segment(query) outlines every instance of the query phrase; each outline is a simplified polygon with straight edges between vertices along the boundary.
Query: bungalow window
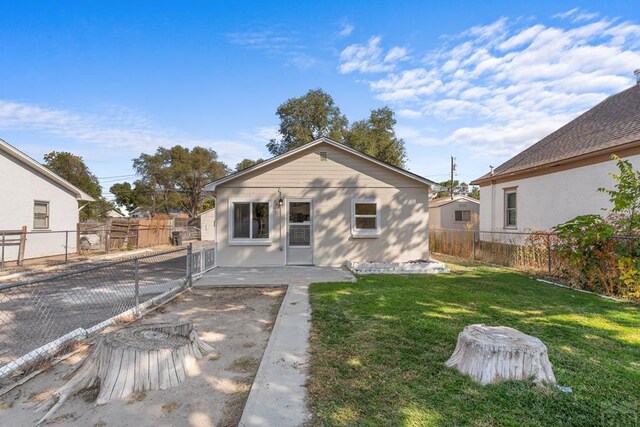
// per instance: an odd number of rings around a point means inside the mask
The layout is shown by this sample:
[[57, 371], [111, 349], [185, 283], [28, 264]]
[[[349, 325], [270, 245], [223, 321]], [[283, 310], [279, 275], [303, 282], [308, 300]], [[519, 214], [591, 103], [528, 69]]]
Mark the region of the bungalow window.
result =
[[458, 222], [469, 222], [471, 218], [471, 211], [469, 210], [456, 210], [454, 214], [455, 216], [455, 221]]
[[34, 201], [34, 229], [49, 229], [49, 202], [41, 201]]
[[517, 194], [515, 190], [505, 191], [505, 228], [517, 228]]
[[378, 204], [376, 200], [352, 200], [352, 235], [355, 237], [378, 237], [380, 225], [379, 223]]
[[232, 240], [247, 241], [266, 241], [269, 239], [270, 221], [270, 202], [231, 202], [231, 234]]

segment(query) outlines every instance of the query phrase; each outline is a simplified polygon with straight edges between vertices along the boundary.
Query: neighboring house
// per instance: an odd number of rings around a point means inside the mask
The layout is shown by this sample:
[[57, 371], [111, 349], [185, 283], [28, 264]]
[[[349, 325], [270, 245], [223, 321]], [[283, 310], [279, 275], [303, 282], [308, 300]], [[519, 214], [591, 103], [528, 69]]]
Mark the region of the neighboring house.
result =
[[640, 168], [640, 83], [610, 97], [543, 139], [472, 183], [480, 186], [480, 231], [511, 230], [545, 230], [580, 215], [589, 214], [604, 214], [603, 209], [612, 207], [608, 195], [597, 190], [602, 187], [613, 188], [614, 181], [610, 174], [618, 170], [611, 158], [613, 154], [630, 161], [636, 169]]
[[215, 231], [217, 246], [217, 263], [221, 266], [340, 265], [347, 261], [407, 261], [428, 258], [428, 196], [432, 181], [375, 159], [349, 147], [326, 138], [322, 138], [303, 146], [208, 184], [205, 188], [216, 196]]
[[151, 211], [148, 209], [140, 207], [136, 207], [136, 208], [129, 212], [129, 217], [132, 218], [150, 218], [151, 216]]
[[480, 202], [476, 199], [463, 195], [454, 195], [453, 199], [449, 196], [433, 199], [429, 201], [429, 229], [460, 230], [478, 230], [478, 218], [480, 206]]
[[[70, 253], [76, 250], [76, 238], [73, 232], [67, 240], [64, 233], [49, 233], [53, 231], [75, 231], [79, 220], [79, 201], [90, 202], [94, 199], [44, 166], [0, 138], [0, 196], [2, 200], [2, 207], [0, 211], [0, 231], [19, 230], [25, 225], [28, 232], [37, 232], [42, 234], [28, 234], [25, 246], [25, 257], [30, 258], [61, 254], [65, 252], [65, 243]], [[17, 259], [17, 246], [6, 246], [4, 253], [5, 261]]]
[[201, 241], [215, 241], [215, 207], [202, 212], [198, 215], [200, 219]]
[[125, 218], [126, 216], [118, 210], [114, 209], [111, 209], [113, 210], [109, 210], [106, 214], [106, 217], [111, 218]]

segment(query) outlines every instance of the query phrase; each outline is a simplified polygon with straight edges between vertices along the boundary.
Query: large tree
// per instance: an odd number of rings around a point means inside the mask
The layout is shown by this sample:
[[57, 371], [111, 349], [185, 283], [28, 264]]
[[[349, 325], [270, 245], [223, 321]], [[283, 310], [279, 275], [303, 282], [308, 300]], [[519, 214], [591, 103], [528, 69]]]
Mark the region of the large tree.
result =
[[205, 198], [204, 185], [229, 173], [227, 166], [218, 160], [217, 154], [214, 150], [201, 147], [195, 147], [191, 150], [178, 145], [173, 147], [169, 151], [169, 156], [171, 176], [176, 188], [183, 197], [183, 206], [188, 212], [190, 217], [195, 217]]
[[123, 205], [127, 201], [135, 202], [136, 206], [148, 207], [152, 213], [166, 213], [173, 208], [181, 208], [186, 210], [191, 217], [195, 217], [202, 205], [206, 196], [203, 189], [205, 184], [229, 173], [227, 166], [218, 160], [217, 153], [213, 150], [201, 147], [190, 149], [177, 145], [170, 148], [159, 147], [155, 154], [142, 154], [137, 158], [133, 160], [134, 168], [141, 179], [136, 182], [129, 195], [127, 187], [123, 184], [115, 189], [122, 195], [118, 203]]
[[347, 129], [348, 121], [334, 101], [332, 97], [321, 89], [309, 90], [303, 97], [291, 98], [278, 107], [276, 114], [280, 119], [279, 133], [283, 137], [279, 140], [273, 139], [266, 145], [272, 155], [282, 154], [290, 150], [301, 146], [321, 137], [328, 137], [339, 142], [343, 141], [344, 134]]
[[264, 161], [264, 159], [260, 158], [256, 160], [246, 158], [236, 164], [235, 171], [237, 172], [248, 168]]
[[112, 185], [109, 190], [115, 197], [115, 203], [119, 206], [123, 207], [129, 212], [141, 205], [140, 194], [128, 181], [123, 183], [117, 183]]
[[102, 190], [98, 179], [90, 170], [81, 157], [68, 152], [58, 152], [54, 151], [44, 155], [44, 164], [47, 168], [77, 187], [95, 199], [95, 201], [87, 203], [80, 211], [80, 220], [85, 221], [91, 219], [100, 220], [105, 218], [109, 210], [113, 209], [113, 204], [109, 202], [102, 197]]
[[357, 121], [353, 123], [345, 134], [344, 143], [349, 146], [378, 159], [390, 164], [400, 167], [404, 167], [406, 156], [406, 152], [404, 141], [396, 136], [394, 129], [396, 122], [394, 112], [388, 107], [383, 107], [378, 109], [372, 110], [368, 119]]

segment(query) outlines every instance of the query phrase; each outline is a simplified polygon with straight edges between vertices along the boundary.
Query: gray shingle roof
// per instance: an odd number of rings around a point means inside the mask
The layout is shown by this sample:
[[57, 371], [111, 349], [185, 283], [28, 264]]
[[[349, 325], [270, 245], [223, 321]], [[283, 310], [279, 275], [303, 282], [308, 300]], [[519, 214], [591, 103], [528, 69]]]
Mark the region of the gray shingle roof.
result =
[[487, 174], [477, 179], [476, 181], [529, 169], [614, 147], [640, 140], [640, 83], [609, 97], [597, 105], [493, 170], [495, 174]]

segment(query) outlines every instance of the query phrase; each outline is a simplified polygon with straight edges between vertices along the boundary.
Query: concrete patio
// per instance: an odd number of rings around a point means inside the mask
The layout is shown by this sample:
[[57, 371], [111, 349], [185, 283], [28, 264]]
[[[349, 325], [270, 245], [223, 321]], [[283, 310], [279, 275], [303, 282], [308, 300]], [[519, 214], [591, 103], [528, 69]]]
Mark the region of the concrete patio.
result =
[[244, 287], [288, 285], [287, 292], [283, 301], [245, 406], [240, 423], [242, 427], [257, 426], [301, 426], [310, 418], [306, 403], [306, 391], [305, 387], [311, 312], [310, 308], [308, 288], [311, 283], [326, 282], [353, 282], [356, 278], [346, 269], [326, 267], [277, 267], [237, 268], [219, 267], [204, 275], [201, 279], [194, 283], [194, 287]]

